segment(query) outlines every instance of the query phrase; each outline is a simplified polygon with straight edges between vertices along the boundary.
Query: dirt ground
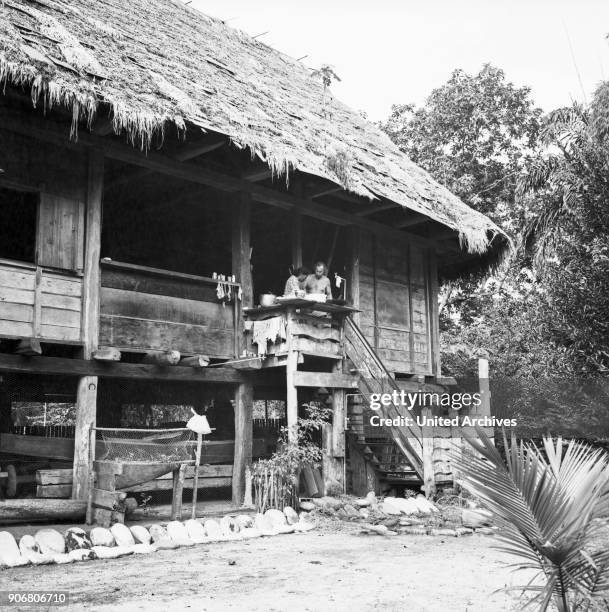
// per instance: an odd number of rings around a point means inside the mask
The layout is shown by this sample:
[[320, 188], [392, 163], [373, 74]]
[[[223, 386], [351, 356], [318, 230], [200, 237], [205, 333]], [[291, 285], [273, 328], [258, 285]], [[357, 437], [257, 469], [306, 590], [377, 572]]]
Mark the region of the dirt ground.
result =
[[[360, 535], [354, 529], [326, 530], [300, 534], [283, 535], [246, 541], [219, 543], [114, 560], [84, 562], [70, 565], [16, 568], [0, 571], [0, 590], [62, 590], [70, 592], [70, 610], [173, 612], [181, 610], [214, 611], [347, 611], [475, 612], [512, 611], [518, 609], [515, 596], [496, 591], [514, 582], [515, 578], [505, 566], [507, 558], [492, 549], [493, 537], [477, 535], [460, 537], [400, 536], [387, 537]], [[30, 609], [13, 606], [6, 610]]]

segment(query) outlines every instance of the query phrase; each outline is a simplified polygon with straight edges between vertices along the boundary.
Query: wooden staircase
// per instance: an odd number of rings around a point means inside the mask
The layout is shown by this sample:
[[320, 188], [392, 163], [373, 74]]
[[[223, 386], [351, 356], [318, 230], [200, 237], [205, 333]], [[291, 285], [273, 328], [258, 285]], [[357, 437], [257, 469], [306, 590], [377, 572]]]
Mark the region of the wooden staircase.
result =
[[375, 412], [369, 408], [372, 394], [392, 393], [401, 390], [359, 328], [350, 318], [346, 318], [344, 330], [345, 349], [346, 355], [359, 375], [358, 388], [365, 401], [358, 405], [355, 398], [351, 398], [349, 409], [351, 432], [355, 434], [353, 438], [365, 456], [375, 467], [381, 477], [388, 482], [423, 482], [423, 441], [421, 429], [416, 423], [411, 425], [374, 427], [369, 425], [369, 415], [376, 414], [382, 418], [391, 418], [400, 417], [411, 418], [415, 415], [404, 406], [393, 402], [388, 406], [382, 406]]

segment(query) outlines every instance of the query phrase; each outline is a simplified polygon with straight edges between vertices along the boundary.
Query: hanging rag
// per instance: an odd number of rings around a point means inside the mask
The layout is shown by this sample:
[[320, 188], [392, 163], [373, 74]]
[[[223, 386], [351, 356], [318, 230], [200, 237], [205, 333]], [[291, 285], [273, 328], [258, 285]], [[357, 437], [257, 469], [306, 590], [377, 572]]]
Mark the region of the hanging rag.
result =
[[275, 343], [278, 339], [284, 342], [287, 338], [286, 321], [283, 316], [278, 316], [260, 321], [254, 321], [253, 325], [252, 342], [256, 344], [258, 348], [258, 355], [265, 355], [267, 352], [267, 342]]

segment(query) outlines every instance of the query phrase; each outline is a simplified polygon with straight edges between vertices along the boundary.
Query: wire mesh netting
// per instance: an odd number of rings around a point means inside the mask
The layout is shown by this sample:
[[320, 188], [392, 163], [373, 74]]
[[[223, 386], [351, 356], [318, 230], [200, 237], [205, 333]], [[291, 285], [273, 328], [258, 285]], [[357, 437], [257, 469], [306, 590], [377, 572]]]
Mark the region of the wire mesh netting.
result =
[[109, 461], [157, 463], [182, 463], [195, 460], [196, 436], [191, 430], [183, 428], [173, 429], [159, 429], [155, 430], [147, 429], [97, 428], [98, 435], [101, 439], [103, 448], [97, 459]]

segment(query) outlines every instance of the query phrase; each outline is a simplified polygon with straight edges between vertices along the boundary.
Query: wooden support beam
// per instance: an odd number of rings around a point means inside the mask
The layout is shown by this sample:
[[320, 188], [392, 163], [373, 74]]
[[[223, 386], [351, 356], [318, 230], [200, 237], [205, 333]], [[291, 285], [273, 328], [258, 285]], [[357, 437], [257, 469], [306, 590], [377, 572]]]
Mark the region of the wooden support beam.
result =
[[253, 386], [249, 381], [236, 387], [234, 398], [234, 408], [235, 436], [232, 484], [232, 501], [235, 506], [241, 506], [246, 496], [246, 467], [251, 466], [252, 460], [253, 438]]
[[360, 227], [351, 227], [351, 255], [350, 268], [349, 287], [351, 304], [358, 312], [353, 313], [353, 320], [359, 327], [360, 321], [360, 315], [359, 311], [360, 305], [360, 253], [361, 231]]
[[78, 148], [83, 146], [101, 148], [107, 157], [146, 168], [152, 171], [184, 180], [210, 186], [222, 191], [231, 192], [241, 191], [250, 192], [252, 200], [288, 210], [297, 209], [303, 214], [338, 225], [356, 225], [380, 235], [392, 236], [403, 239], [407, 237], [415, 244], [432, 245], [432, 241], [413, 234], [407, 234], [386, 225], [318, 204], [309, 199], [296, 197], [288, 193], [283, 192], [193, 164], [185, 164], [160, 153], [153, 152], [143, 153], [128, 145], [100, 138], [82, 131], [79, 134], [78, 144], [69, 141], [69, 127], [51, 120], [37, 117], [32, 113], [25, 113], [4, 108], [0, 116], [0, 128], [24, 134], [40, 140]]
[[251, 247], [250, 233], [251, 215], [251, 198], [248, 192], [242, 192], [239, 196], [239, 201], [233, 208], [232, 247], [232, 270], [237, 282], [241, 284], [242, 295], [241, 304], [235, 303], [235, 338], [234, 357], [238, 358], [243, 355], [243, 351], [248, 351], [247, 340], [244, 333], [244, 322], [241, 312], [243, 308], [250, 308], [254, 305], [253, 282], [250, 259]]
[[127, 378], [143, 380], [166, 380], [236, 384], [244, 381], [244, 375], [237, 370], [229, 367], [203, 368], [197, 368], [177, 366], [166, 368], [151, 364], [136, 364], [121, 362], [100, 362], [93, 360], [74, 359], [42, 356], [33, 359], [18, 355], [0, 354], [0, 372], [25, 373], [55, 375], [68, 375], [113, 378]]
[[397, 223], [396, 226], [401, 229], [404, 228], [412, 227], [432, 221], [430, 218], [425, 216], [418, 213], [413, 213], [405, 220]]
[[323, 387], [334, 389], [354, 389], [358, 387], [358, 377], [347, 374], [343, 374], [337, 371], [332, 373], [322, 372], [317, 372], [295, 371], [293, 374], [293, 384], [297, 387], [314, 387], [318, 388]]
[[60, 522], [67, 521], [81, 523], [85, 520], [86, 506], [86, 501], [61, 499], [13, 499], [0, 501], [0, 524], [11, 523], [22, 523], [26, 524], [31, 521]]
[[355, 214], [358, 216], [367, 216], [375, 213], [398, 208], [401, 208], [401, 206], [394, 202], [380, 202], [371, 205], [363, 210], [357, 211]]
[[436, 253], [429, 249], [426, 259], [428, 263], [427, 267], [428, 281], [428, 302], [430, 305], [430, 343], [431, 361], [433, 369], [433, 373], [436, 378], [441, 377], [441, 359], [440, 336], [440, 319], [438, 297], [439, 299], [438, 273]]
[[302, 236], [302, 215], [295, 211], [292, 214], [292, 265], [296, 268], [303, 266]]
[[302, 195], [307, 199], [314, 199], [339, 192], [343, 190], [343, 187], [338, 185], [334, 185], [324, 188], [319, 188], [319, 187], [309, 190]]
[[261, 169], [259, 168], [254, 170], [248, 171], [242, 174], [242, 178], [248, 181], [257, 182], [265, 180], [272, 177], [273, 173], [271, 169], [267, 166], [267, 167]]
[[183, 494], [186, 466], [185, 464], [181, 464], [178, 468], [173, 471], [173, 492], [172, 499], [171, 520], [173, 521], [182, 519], [182, 508]]
[[169, 156], [178, 161], [185, 161], [196, 158], [219, 149], [228, 143], [227, 139], [221, 136], [220, 138], [206, 139], [200, 142], [193, 142], [187, 143], [179, 147], [175, 147], [173, 153]]
[[[238, 506], [244, 504], [246, 467], [251, 465], [252, 457], [253, 431], [253, 385], [246, 379], [236, 388], [234, 397], [235, 429], [235, 437], [232, 484], [232, 503]], [[250, 237], [251, 199], [248, 193], [244, 192], [240, 194], [238, 205], [234, 208], [232, 244], [232, 270], [236, 277], [237, 282], [241, 282], [242, 294], [241, 307], [253, 307], [253, 283], [251, 270], [250, 255], [251, 248]], [[235, 356], [239, 357], [247, 348], [243, 320], [240, 309], [236, 310], [235, 331], [237, 335], [235, 345]]]
[[[226, 139], [217, 140], [207, 141], [199, 143], [195, 142], [179, 147], [173, 147], [166, 153], [173, 159], [180, 162], [187, 161], [214, 151], [220, 148], [226, 144]], [[138, 168], [135, 169], [123, 171], [119, 177], [107, 183], [106, 189], [110, 190], [142, 179], [153, 174], [153, 170]], [[98, 134], [102, 136], [105, 134]]]
[[337, 496], [345, 492], [343, 460], [334, 456], [332, 440], [333, 441], [332, 424], [325, 424], [322, 428], [322, 462], [323, 484], [323, 495]]
[[[99, 334], [100, 294], [101, 277], [99, 263], [100, 257], [102, 208], [104, 169], [104, 153], [97, 149], [90, 149], [88, 157], [88, 176], [86, 210], [86, 219], [82, 309], [82, 326], [83, 356], [85, 360], [90, 360], [94, 350], [98, 348]], [[91, 452], [90, 445], [90, 433], [96, 422], [98, 377], [93, 376], [84, 376], [78, 380], [77, 388], [73, 470], [74, 471], [72, 497], [76, 500], [86, 500], [88, 496]]]
[[[332, 392], [332, 451], [333, 457], [344, 460], [345, 456], [345, 428], [346, 406], [346, 394], [344, 388], [335, 388]], [[336, 362], [333, 366], [333, 376], [344, 376], [343, 371], [343, 362]]]
[[[292, 334], [288, 333], [287, 344], [286, 371], [286, 416], [288, 431], [288, 442], [292, 445], [297, 444], [298, 403], [298, 391], [295, 382], [295, 376], [297, 372], [299, 360], [299, 354], [294, 345], [294, 338]], [[293, 310], [289, 309], [286, 314], [287, 324], [289, 330], [294, 314]]]

